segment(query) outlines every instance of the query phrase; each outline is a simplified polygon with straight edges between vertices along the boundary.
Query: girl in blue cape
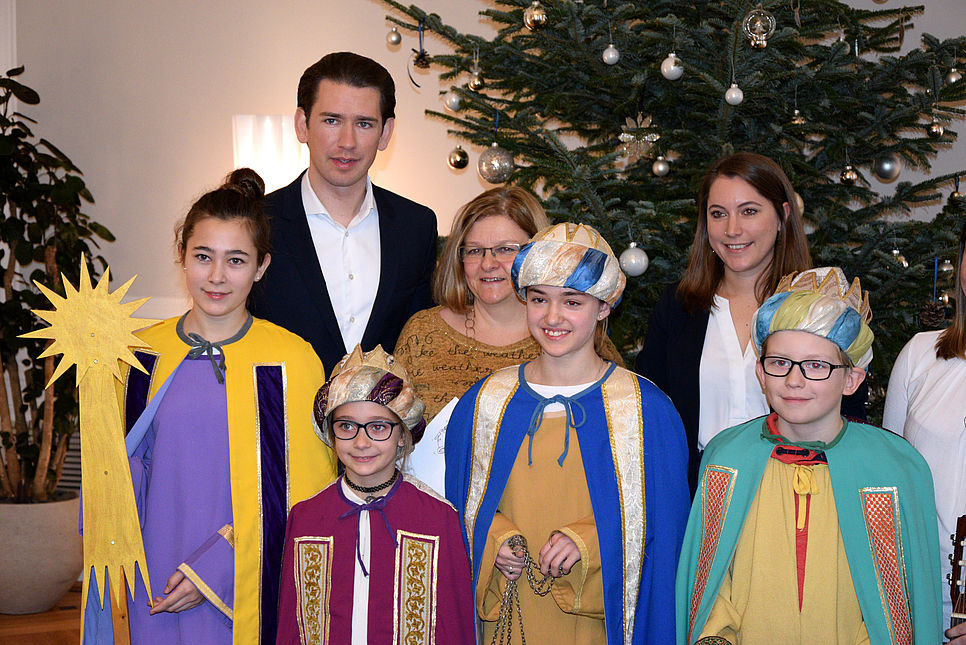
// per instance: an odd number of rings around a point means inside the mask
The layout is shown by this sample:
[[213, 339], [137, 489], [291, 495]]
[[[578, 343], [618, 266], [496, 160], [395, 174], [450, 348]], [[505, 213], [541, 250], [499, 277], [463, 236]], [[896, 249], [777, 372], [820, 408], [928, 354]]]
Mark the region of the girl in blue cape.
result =
[[[605, 321], [622, 294], [626, 281], [609, 246], [592, 227], [567, 223], [542, 230], [519, 252], [510, 271], [515, 290], [526, 301], [528, 328], [543, 350], [534, 361], [498, 371], [474, 385], [458, 402], [448, 426], [446, 441], [446, 494], [460, 512], [471, 558], [478, 616], [482, 619], [485, 643], [511, 629], [535, 643], [670, 643], [673, 639], [673, 577], [689, 498], [686, 480], [687, 453], [681, 421], [669, 399], [650, 382], [599, 357], [594, 350], [595, 335], [606, 334]], [[511, 607], [519, 601], [520, 614]]]

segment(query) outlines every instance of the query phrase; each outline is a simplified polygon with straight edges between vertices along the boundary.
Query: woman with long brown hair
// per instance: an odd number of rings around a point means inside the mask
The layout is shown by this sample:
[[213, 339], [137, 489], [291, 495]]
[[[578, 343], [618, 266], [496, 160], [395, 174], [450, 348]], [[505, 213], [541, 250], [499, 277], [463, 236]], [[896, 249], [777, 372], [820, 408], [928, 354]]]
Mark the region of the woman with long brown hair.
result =
[[[682, 418], [690, 446], [689, 482], [694, 492], [700, 453], [708, 441], [721, 430], [767, 413], [769, 408], [755, 374], [756, 355], [750, 342], [752, 313], [773, 293], [782, 276], [812, 267], [801, 213], [792, 184], [779, 165], [767, 157], [749, 152], [739, 152], [717, 161], [705, 176], [699, 192], [697, 225], [687, 268], [680, 282], [669, 285], [653, 310], [644, 343], [635, 365], [636, 371], [653, 381], [671, 398]], [[860, 396], [859, 406], [844, 408], [848, 415], [864, 418]]]

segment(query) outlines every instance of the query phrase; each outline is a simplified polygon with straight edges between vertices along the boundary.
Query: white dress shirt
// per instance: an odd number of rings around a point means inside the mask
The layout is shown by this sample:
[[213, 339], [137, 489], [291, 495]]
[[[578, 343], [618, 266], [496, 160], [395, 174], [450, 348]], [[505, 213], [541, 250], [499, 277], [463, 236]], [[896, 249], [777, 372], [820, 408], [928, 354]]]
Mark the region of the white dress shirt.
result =
[[715, 294], [705, 337], [699, 370], [699, 390], [700, 402], [697, 446], [701, 452], [715, 435], [728, 428], [769, 413], [769, 407], [755, 372], [757, 358], [750, 340], [743, 351], [740, 346], [731, 315], [729, 300]]
[[957, 517], [966, 513], [966, 359], [937, 359], [934, 346], [942, 330], [917, 333], [898, 355], [889, 380], [882, 425], [886, 428], [902, 435], [923, 455], [932, 472], [936, 497], [944, 588], [943, 595], [944, 628], [948, 628], [951, 609], [951, 602], [944, 575], [952, 570], [948, 556], [953, 552], [949, 536], [955, 533]]
[[346, 228], [333, 219], [312, 188], [307, 173], [304, 173], [301, 185], [302, 200], [313, 242], [325, 281], [330, 301], [334, 310], [346, 350], [350, 352], [361, 341], [370, 317], [380, 278], [381, 265], [379, 221], [371, 183], [367, 177], [365, 196], [360, 208]]

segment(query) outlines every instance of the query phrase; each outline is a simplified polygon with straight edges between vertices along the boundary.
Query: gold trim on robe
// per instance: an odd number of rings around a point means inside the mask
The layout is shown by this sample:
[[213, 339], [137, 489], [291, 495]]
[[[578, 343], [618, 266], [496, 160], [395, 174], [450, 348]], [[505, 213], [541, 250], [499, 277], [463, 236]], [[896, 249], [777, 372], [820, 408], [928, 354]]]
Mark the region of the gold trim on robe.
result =
[[435, 645], [439, 537], [397, 530], [396, 535], [398, 546], [395, 555], [394, 590], [394, 616], [393, 645]]
[[329, 629], [330, 625], [329, 606], [331, 591], [331, 572], [333, 553], [333, 537], [302, 536], [294, 538], [295, 546], [295, 575], [296, 594], [298, 599], [297, 614], [300, 642], [304, 645], [326, 645], [329, 641]]

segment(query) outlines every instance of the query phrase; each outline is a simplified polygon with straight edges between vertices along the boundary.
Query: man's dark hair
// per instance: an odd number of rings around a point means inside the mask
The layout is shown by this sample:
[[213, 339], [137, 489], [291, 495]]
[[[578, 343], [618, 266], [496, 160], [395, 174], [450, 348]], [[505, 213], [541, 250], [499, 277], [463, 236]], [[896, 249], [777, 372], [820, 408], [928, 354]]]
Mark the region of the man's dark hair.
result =
[[321, 81], [328, 80], [358, 88], [376, 88], [380, 94], [380, 107], [382, 123], [395, 116], [395, 87], [391, 75], [381, 64], [369, 58], [350, 52], [336, 52], [325, 56], [304, 71], [299, 82], [296, 102], [308, 118], [317, 99], [318, 91]]

